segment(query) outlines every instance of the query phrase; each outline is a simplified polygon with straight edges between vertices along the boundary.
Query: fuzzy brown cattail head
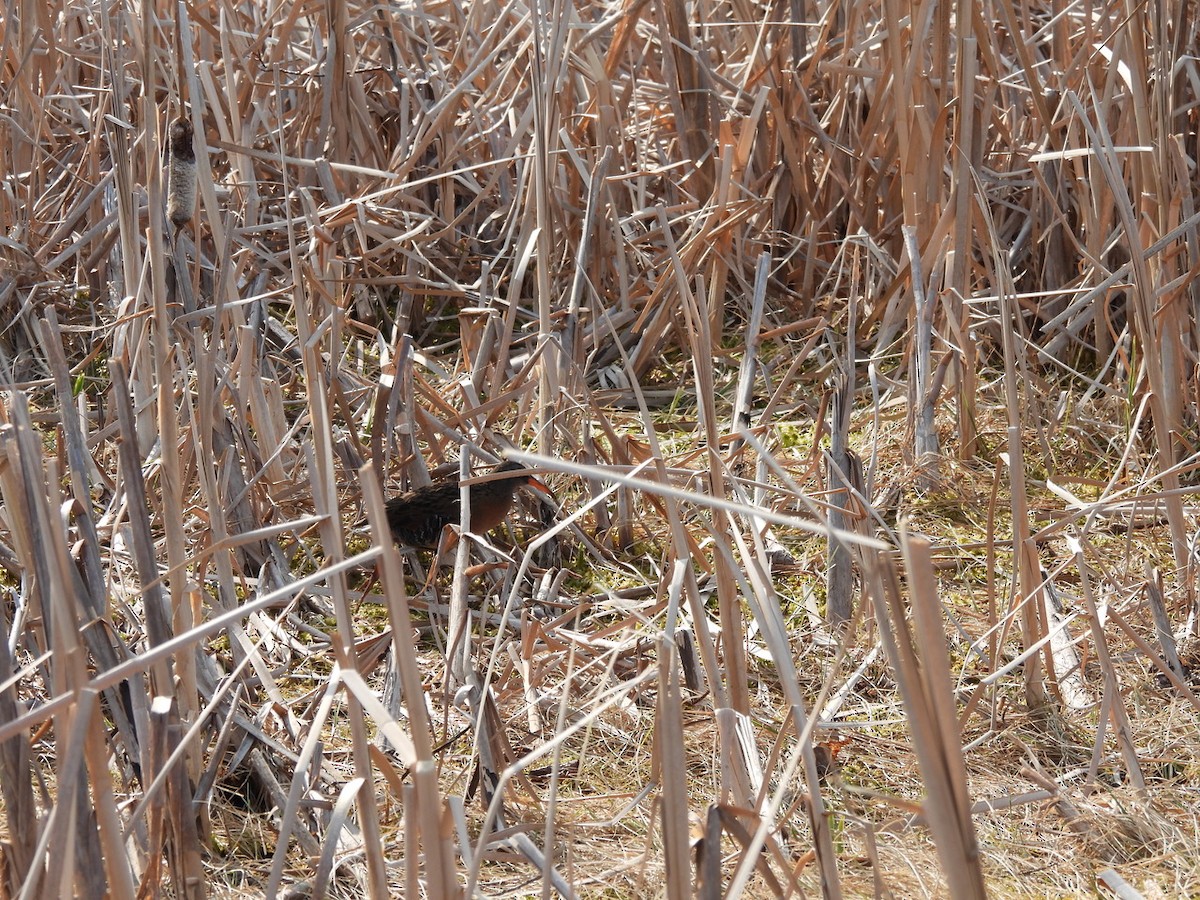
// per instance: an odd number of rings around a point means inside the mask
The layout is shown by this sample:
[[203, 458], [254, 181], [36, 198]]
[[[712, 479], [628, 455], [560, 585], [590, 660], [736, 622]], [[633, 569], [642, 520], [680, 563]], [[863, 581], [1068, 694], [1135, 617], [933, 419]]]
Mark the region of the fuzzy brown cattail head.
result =
[[171, 124], [169, 135], [168, 181], [167, 196], [167, 217], [177, 230], [191, 220], [195, 210], [196, 190], [196, 159], [193, 143], [194, 133], [192, 124], [186, 116], [182, 115]]

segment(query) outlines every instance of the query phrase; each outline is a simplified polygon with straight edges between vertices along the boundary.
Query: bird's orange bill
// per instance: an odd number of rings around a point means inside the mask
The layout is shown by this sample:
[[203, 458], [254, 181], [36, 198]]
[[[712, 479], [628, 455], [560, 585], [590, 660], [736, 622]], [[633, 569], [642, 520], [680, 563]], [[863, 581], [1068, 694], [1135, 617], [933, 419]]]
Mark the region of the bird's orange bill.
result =
[[554, 497], [552, 490], [539, 479], [531, 475], [526, 483], [530, 487], [552, 498]]
[[484, 484], [494, 481], [508, 479], [518, 475], [524, 478], [523, 486], [528, 486], [541, 493], [556, 500], [555, 496], [550, 488], [542, 481], [534, 475], [528, 474], [520, 470], [512, 471], [501, 471], [494, 469], [490, 472], [482, 475], [476, 475], [464, 482], [469, 485]]

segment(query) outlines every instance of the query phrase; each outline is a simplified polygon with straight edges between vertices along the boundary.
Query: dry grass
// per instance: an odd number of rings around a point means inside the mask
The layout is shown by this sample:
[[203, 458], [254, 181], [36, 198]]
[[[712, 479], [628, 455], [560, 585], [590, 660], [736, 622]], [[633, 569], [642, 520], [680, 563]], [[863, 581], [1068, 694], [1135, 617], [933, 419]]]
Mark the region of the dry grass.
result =
[[[0, 308], [0, 482], [5, 641], [0, 642], [0, 896], [616, 896], [1037, 897], [1133, 889], [1150, 898], [1200, 894], [1200, 711], [1193, 541], [1200, 328], [1196, 10], [1187, 4], [628, 4], [579, 7], [232, 3], [13, 3], [0, 21]], [[461, 543], [427, 585], [428, 555], [400, 557], [386, 536], [382, 498], [445, 467], [464, 472], [506, 451], [546, 472], [560, 507], [524, 506], [508, 531]]]

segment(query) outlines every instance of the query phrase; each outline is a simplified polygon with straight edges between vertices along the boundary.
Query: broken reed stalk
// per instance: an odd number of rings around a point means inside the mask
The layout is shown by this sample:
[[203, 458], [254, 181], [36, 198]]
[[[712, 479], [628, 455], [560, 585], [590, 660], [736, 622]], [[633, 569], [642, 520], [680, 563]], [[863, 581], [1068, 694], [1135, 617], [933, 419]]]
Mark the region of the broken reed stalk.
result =
[[[294, 297], [298, 335], [303, 357], [307, 407], [313, 423], [313, 447], [308, 459], [308, 468], [316, 510], [323, 518], [320, 528], [325, 553], [335, 565], [343, 558], [345, 543], [341, 526], [332, 440], [331, 406], [324, 369], [320, 355], [321, 345], [315, 326], [325, 319], [324, 292], [308, 292], [302, 280], [296, 280]], [[383, 855], [383, 842], [375, 790], [360, 790], [355, 797], [358, 825], [362, 832], [369, 890], [374, 896], [384, 896], [388, 890], [387, 865]], [[355, 662], [350, 652], [355, 642], [352, 613], [345, 578], [337, 573], [329, 581], [337, 623], [336, 661], [344, 669], [354, 669]], [[367, 725], [360, 699], [351, 690], [346, 697], [355, 776], [365, 785], [373, 785], [373, 769], [368, 748]], [[340, 272], [337, 265], [316, 272], [302, 265], [293, 250], [292, 261], [297, 271], [308, 269], [315, 285], [334, 284]]]
[[[715, 496], [727, 496], [725, 467], [716, 450], [721, 444], [721, 431], [712, 366], [706, 362], [714, 358], [715, 351], [712, 326], [714, 320], [724, 321], [724, 309], [706, 309], [708, 296], [703, 281], [699, 280], [694, 293], [674, 246], [665, 212], [659, 207], [658, 220], [667, 243], [683, 313], [685, 332], [681, 337], [691, 348], [697, 407], [700, 412], [698, 443], [708, 448], [708, 487]], [[714, 560], [718, 598], [726, 695], [732, 708], [743, 713], [749, 713], [750, 704], [741, 609], [728, 553], [715, 553]], [[725, 547], [729, 546], [730, 538], [724, 517], [714, 518], [713, 537]], [[720, 677], [713, 671], [709, 678]]]
[[684, 900], [691, 897], [693, 885], [689, 835], [689, 813], [688, 792], [685, 775], [687, 764], [684, 749], [684, 735], [677, 648], [671, 634], [663, 634], [658, 646], [658, 698], [656, 714], [655, 754], [657, 774], [662, 786], [661, 817], [666, 875], [666, 895], [673, 900]]
[[907, 716], [926, 791], [925, 810], [951, 894], [957, 898], [985, 898], [987, 894], [972, 816], [960, 731], [955, 708], [954, 685], [942, 624], [942, 609], [937, 590], [929, 541], [902, 528], [900, 538], [913, 612], [911, 631], [900, 603], [890, 606], [900, 652], [894, 664], [905, 672], [900, 681], [903, 690], [907, 681], [906, 702]]
[[[80, 631], [88, 616], [73, 585], [78, 576], [71, 563], [56, 459], [45, 459], [24, 394], [18, 392], [8, 413], [12, 422], [5, 430], [6, 465], [2, 468], [5, 508], [18, 533], [14, 535], [18, 557], [33, 575], [21, 605], [30, 621], [24, 625], [29, 645], [40, 652], [42, 673], [52, 693], [79, 695], [86, 686], [87, 672]], [[8, 878], [22, 878], [22, 889], [33, 891], [41, 884], [45, 893], [73, 893], [76, 876], [93, 887], [103, 872], [96, 820], [89, 813], [83, 754], [97, 694], [92, 692], [81, 698], [79, 715], [65, 708], [54, 713], [51, 768], [58, 795], [44, 822], [31, 821], [28, 839], [18, 841], [16, 861], [27, 868], [9, 873]], [[17, 819], [37, 815], [28, 788], [30, 769], [12, 770], [15, 762], [33, 763], [32, 755], [8, 741], [6, 745], [6, 763], [17, 782], [5, 786], [5, 800], [14, 799]], [[58, 866], [51, 866], [47, 848], [51, 845], [69, 850]], [[16, 649], [10, 640], [6, 656]], [[16, 714], [23, 704], [7, 709]], [[24, 732], [13, 739], [27, 740]]]

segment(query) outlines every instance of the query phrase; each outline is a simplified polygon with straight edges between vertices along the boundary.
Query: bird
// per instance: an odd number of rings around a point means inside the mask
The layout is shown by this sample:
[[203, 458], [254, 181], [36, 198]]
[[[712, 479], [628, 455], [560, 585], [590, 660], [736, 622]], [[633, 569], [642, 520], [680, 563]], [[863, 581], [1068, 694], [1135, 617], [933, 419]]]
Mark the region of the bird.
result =
[[[399, 544], [416, 548], [434, 547], [446, 525], [461, 523], [461, 485], [459, 479], [452, 478], [410, 491], [388, 500], [385, 505], [387, 521], [394, 539]], [[548, 487], [523, 466], [515, 461], [506, 460], [493, 470], [493, 475], [504, 473], [502, 477], [469, 485], [470, 529], [477, 534], [484, 534], [503, 522], [513, 503], [516, 489], [529, 487], [550, 497], [554, 497]]]

